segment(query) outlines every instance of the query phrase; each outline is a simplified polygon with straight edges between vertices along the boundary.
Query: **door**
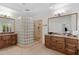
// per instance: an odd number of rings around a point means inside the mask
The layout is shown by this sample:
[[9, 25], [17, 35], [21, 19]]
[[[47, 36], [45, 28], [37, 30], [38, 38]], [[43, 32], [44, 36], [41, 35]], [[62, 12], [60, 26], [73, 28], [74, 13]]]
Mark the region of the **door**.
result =
[[35, 40], [40, 41], [38, 40], [42, 40], [42, 28], [43, 24], [42, 26], [42, 20], [36, 20], [35, 23]]

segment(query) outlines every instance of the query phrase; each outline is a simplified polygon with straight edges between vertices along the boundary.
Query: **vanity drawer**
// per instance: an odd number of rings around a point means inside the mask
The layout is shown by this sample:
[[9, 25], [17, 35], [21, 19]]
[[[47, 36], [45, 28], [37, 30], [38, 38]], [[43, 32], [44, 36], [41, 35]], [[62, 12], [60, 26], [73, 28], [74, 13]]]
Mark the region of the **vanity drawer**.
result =
[[77, 47], [79, 51], [79, 39], [78, 41], [78, 47]]
[[58, 50], [56, 51], [64, 52], [65, 50], [65, 44], [63, 43], [57, 43], [56, 49]]
[[45, 45], [47, 48], [51, 48], [51, 43], [50, 39], [46, 38], [45, 41]]
[[2, 38], [2, 36], [0, 36], [0, 48], [3, 48], [5, 46], [5, 42]]
[[50, 36], [45, 35], [45, 39], [50, 39]]
[[55, 47], [59, 48], [63, 48], [61, 49], [65, 48], [65, 44], [57, 44], [58, 45]]
[[66, 44], [66, 48], [73, 50], [76, 50], [77, 49], [77, 45], [70, 44]]
[[2, 36], [0, 36], [0, 40], [2, 40]]
[[76, 48], [77, 46], [77, 44], [74, 44], [66, 43], [66, 47], [70, 46], [71, 47]]
[[63, 48], [58, 48], [57, 51], [64, 53], [65, 51], [65, 49]]
[[65, 51], [66, 54], [71, 55], [75, 55], [76, 54], [76, 50], [73, 50], [66, 48]]
[[66, 39], [66, 43], [69, 43], [77, 45], [78, 40], [76, 39], [68, 39], [70, 38]]
[[59, 42], [64, 42], [65, 41], [64, 38], [60, 37], [56, 37], [55, 39]]
[[56, 42], [56, 39], [52, 38], [51, 40], [51, 44], [53, 42]]
[[66, 43], [63, 41], [61, 41], [57, 40], [57, 42], [56, 40], [57, 44], [62, 44], [62, 45]]
[[79, 54], [79, 48], [78, 50], [78, 56]]
[[46, 41], [45, 46], [49, 48], [51, 47], [49, 42], [47, 43]]
[[2, 39], [5, 40], [10, 40], [11, 38], [11, 36], [9, 35], [5, 35], [7, 36], [3, 36]]
[[50, 39], [45, 39], [45, 43], [50, 43]]
[[51, 45], [51, 49], [56, 50], [56, 44], [54, 43], [52, 44]]

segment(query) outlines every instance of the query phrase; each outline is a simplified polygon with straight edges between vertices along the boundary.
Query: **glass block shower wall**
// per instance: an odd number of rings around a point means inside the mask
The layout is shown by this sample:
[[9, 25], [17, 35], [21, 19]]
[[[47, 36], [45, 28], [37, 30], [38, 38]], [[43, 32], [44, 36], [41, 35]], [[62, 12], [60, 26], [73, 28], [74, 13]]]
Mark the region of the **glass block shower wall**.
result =
[[26, 45], [30, 44], [34, 42], [34, 22], [32, 18], [28, 17], [20, 17], [22, 18], [18, 18], [15, 22], [15, 31], [17, 32], [18, 36], [18, 44], [21, 45]]

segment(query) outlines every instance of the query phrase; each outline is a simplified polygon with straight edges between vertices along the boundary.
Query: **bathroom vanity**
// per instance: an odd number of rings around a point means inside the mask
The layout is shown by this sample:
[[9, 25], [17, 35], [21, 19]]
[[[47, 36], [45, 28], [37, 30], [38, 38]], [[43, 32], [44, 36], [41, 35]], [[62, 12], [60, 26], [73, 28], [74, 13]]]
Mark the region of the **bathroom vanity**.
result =
[[78, 23], [78, 13], [72, 13], [70, 14], [66, 14], [58, 16], [55, 16], [48, 18], [48, 33], [49, 34], [45, 35], [45, 45], [46, 47], [54, 50], [59, 51], [66, 54], [73, 55], [79, 54], [79, 47], [78, 49], [79, 45], [79, 36]]
[[77, 55], [78, 53], [78, 48], [79, 42], [78, 44], [79, 38], [77, 37], [69, 36], [63, 35], [51, 34], [47, 34], [49, 35], [45, 35], [45, 45], [46, 47], [51, 49], [54, 50], [67, 54], [72, 55]]
[[0, 48], [3, 48], [8, 47], [14, 45], [18, 44], [17, 43], [17, 34], [15, 33], [0, 33]]

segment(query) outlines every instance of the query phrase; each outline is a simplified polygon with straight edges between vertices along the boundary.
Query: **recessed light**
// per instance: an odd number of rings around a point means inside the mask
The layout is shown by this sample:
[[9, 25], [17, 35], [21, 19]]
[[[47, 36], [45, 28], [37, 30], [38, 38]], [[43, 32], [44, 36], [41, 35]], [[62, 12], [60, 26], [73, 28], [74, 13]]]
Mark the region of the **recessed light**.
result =
[[25, 9], [24, 12], [32, 12], [32, 10], [30, 9]]
[[32, 11], [29, 9], [25, 9], [25, 11]]

